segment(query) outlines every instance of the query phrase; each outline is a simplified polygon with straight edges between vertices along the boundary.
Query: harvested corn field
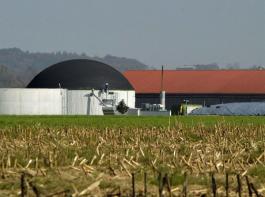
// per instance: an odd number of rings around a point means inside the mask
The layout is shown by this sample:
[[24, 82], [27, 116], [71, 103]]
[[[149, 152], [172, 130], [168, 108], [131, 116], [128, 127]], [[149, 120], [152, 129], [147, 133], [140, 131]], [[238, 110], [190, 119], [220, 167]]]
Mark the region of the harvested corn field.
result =
[[[161, 195], [168, 196], [212, 196], [215, 192], [219, 196], [226, 196], [226, 191], [231, 196], [248, 196], [250, 191], [254, 194], [265, 195], [265, 131], [264, 120], [261, 116], [250, 122], [255, 117], [243, 118], [231, 117], [227, 119], [222, 117], [194, 117], [148, 118], [144, 124], [144, 119], [124, 117], [115, 118], [87, 117], [51, 117], [50, 121], [44, 120], [40, 117], [26, 117], [22, 118], [12, 117], [1, 117], [0, 140], [0, 159], [1, 164], [0, 179], [0, 196], [109, 196], [157, 196]], [[113, 122], [117, 124], [112, 126]]]

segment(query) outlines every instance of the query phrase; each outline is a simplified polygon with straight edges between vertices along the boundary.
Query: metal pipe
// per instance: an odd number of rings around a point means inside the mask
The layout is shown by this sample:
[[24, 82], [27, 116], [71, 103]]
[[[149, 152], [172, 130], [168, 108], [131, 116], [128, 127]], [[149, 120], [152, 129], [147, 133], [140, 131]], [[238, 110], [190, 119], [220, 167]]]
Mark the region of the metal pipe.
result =
[[160, 103], [162, 106], [162, 110], [165, 110], [165, 91], [161, 91], [160, 98]]
[[160, 103], [162, 106], [162, 110], [165, 110], [165, 91], [162, 89], [164, 89], [163, 85], [164, 86], [163, 82], [164, 78], [164, 67], [162, 64], [161, 75], [161, 88], [160, 99]]

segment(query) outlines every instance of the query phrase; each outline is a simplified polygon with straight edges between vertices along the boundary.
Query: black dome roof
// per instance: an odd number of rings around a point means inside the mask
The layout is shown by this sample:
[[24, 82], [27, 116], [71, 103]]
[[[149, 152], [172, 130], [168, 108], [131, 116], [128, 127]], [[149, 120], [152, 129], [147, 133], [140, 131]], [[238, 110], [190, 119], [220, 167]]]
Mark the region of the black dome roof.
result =
[[114, 90], [133, 90], [133, 87], [123, 75], [112, 67], [106, 64], [97, 61], [84, 59], [76, 59], [74, 60], [70, 60], [58, 63], [51, 66], [42, 71], [28, 84], [27, 88], [59, 88], [60, 85], [62, 88], [79, 90], [82, 89], [101, 89], [104, 87], [105, 83], [109, 83], [109, 89]]

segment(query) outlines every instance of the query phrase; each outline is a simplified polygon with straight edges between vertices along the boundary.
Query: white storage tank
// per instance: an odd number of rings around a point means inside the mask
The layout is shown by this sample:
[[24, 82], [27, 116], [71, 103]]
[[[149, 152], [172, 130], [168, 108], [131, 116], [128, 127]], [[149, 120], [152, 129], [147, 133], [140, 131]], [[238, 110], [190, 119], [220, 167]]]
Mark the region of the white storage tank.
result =
[[121, 73], [110, 66], [103, 63], [91, 60], [81, 59], [61, 62], [51, 66], [41, 72], [28, 84], [27, 88], [9, 88], [0, 89], [0, 114], [17, 115], [103, 115], [102, 108], [98, 99], [90, 96], [93, 89], [94, 93], [99, 96], [104, 92], [105, 84], [109, 84], [108, 90], [115, 98], [116, 103], [122, 100], [131, 108], [135, 108], [135, 92], [133, 88], [126, 78]]

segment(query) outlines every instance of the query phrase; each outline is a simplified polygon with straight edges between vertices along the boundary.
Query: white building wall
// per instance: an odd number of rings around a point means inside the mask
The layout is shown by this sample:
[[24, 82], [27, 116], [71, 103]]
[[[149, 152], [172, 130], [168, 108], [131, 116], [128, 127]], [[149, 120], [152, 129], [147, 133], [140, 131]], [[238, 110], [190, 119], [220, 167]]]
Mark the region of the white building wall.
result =
[[[97, 98], [89, 95], [93, 92], [90, 90], [68, 90], [67, 93], [67, 102], [68, 114], [71, 115], [103, 115], [102, 106]], [[117, 98], [116, 103], [117, 104], [123, 99], [127, 106], [131, 108], [135, 108], [135, 91], [114, 90], [109, 91], [114, 93], [113, 97]], [[94, 90], [94, 94], [101, 99], [106, 98], [106, 95], [103, 93], [102, 95], [99, 90]], [[108, 98], [112, 98], [112, 95], [109, 95]]]
[[[91, 95], [88, 99], [88, 115], [103, 115], [103, 113], [102, 106], [100, 102], [96, 97], [92, 96]], [[98, 95], [99, 92], [97, 91], [95, 92], [94, 92], [98, 97], [99, 93]]]
[[[55, 89], [42, 89], [4, 88], [0, 90], [0, 114], [11, 115], [77, 115], [103, 115], [102, 107], [98, 99], [93, 96], [90, 96], [91, 90], [77, 90]], [[123, 99], [127, 105], [131, 108], [135, 108], [135, 91], [122, 91], [117, 90], [109, 92], [114, 92], [115, 98], [117, 99], [116, 104]], [[100, 96], [100, 91], [94, 91], [95, 95]], [[101, 95], [103, 99], [104, 95]]]
[[67, 114], [72, 115], [82, 115], [87, 114], [87, 98], [86, 94], [88, 94], [87, 91], [82, 91], [68, 90], [67, 93]]
[[[68, 90], [67, 95], [67, 102], [68, 114], [71, 115], [103, 115], [102, 107], [101, 106], [99, 102], [95, 97], [91, 97], [90, 94], [91, 94], [91, 90]], [[95, 93], [96, 95], [98, 91], [95, 91]]]
[[113, 90], [115, 91], [110, 91], [116, 93], [117, 95], [117, 104], [123, 99], [126, 105], [131, 108], [135, 108], [135, 91], [127, 91], [117, 90]]
[[11, 89], [0, 89], [0, 114], [13, 115], [58, 115], [63, 114], [63, 103], [62, 96], [67, 91], [63, 89], [25, 89], [13, 88]]

